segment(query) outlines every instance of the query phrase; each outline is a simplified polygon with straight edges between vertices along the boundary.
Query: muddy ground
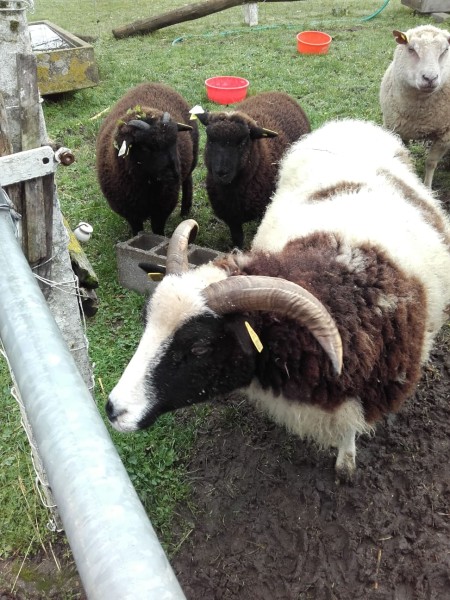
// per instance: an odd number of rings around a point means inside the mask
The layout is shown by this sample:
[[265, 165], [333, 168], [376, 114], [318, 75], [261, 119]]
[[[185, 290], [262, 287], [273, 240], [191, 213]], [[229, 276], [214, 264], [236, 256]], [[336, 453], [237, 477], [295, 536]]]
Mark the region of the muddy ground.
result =
[[[402, 411], [379, 425], [373, 438], [359, 438], [357, 457], [358, 472], [353, 485], [335, 483], [334, 456], [299, 440], [254, 411], [246, 402], [236, 397], [220, 404], [211, 414], [197, 441], [189, 467], [193, 496], [188, 506], [179, 506], [175, 535], [182, 541], [188, 522], [187, 537], [171, 562], [188, 600], [450, 600], [450, 330], [444, 330], [415, 396], [405, 404]], [[52, 560], [49, 556], [40, 566], [41, 578], [16, 582], [14, 595], [0, 588], [0, 600], [84, 599], [74, 566], [65, 564], [63, 573], [51, 574]], [[187, 410], [179, 414], [180, 419], [190, 418]]]
[[436, 348], [416, 394], [399, 413], [379, 425], [373, 437], [359, 439], [357, 446], [357, 476], [353, 485], [336, 484], [334, 470], [334, 456], [298, 440], [256, 413], [238, 398], [215, 413], [208, 428], [201, 433], [190, 467], [194, 496], [191, 506], [196, 506], [195, 512], [180, 506], [182, 517], [191, 523], [191, 532], [172, 562], [188, 600], [448, 600], [450, 596], [450, 357], [448, 339], [443, 339]]
[[[402, 411], [379, 425], [373, 438], [359, 438], [357, 458], [358, 470], [354, 485], [336, 484], [334, 472], [334, 456], [298, 440], [260, 415], [238, 397], [224, 402], [213, 411], [198, 439], [189, 468], [194, 495], [188, 506], [178, 506], [177, 532], [181, 541], [187, 530], [189, 534], [171, 561], [188, 600], [449, 600], [450, 594], [450, 332], [444, 330], [415, 396], [405, 404]], [[74, 566], [63, 560], [63, 571], [56, 571], [51, 556], [40, 562], [35, 559], [32, 564], [39, 569], [39, 577], [29, 576], [27, 581], [19, 578], [11, 595], [9, 585], [0, 590], [0, 599], [39, 600], [80, 600], [84, 598]], [[189, 410], [179, 414], [181, 419], [189, 418]], [[3, 562], [0, 569], [4, 577], [7, 565]], [[10, 572], [9, 582], [15, 579], [14, 572]]]

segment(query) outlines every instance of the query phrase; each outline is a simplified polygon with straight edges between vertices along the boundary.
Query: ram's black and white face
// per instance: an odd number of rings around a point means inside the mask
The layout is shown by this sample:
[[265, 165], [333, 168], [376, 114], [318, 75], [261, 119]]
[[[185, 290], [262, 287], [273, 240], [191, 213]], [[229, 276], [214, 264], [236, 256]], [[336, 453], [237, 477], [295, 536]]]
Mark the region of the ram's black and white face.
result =
[[133, 431], [150, 426], [160, 414], [193, 404], [209, 400], [249, 384], [251, 380], [254, 367], [254, 350], [245, 329], [242, 317], [233, 316], [219, 317], [206, 308], [200, 292], [209, 283], [222, 277], [218, 268], [207, 265], [182, 276], [168, 276], [161, 282], [147, 307], [147, 320], [145, 330], [137, 350], [118, 383], [110, 394], [106, 409], [111, 424], [120, 431]]

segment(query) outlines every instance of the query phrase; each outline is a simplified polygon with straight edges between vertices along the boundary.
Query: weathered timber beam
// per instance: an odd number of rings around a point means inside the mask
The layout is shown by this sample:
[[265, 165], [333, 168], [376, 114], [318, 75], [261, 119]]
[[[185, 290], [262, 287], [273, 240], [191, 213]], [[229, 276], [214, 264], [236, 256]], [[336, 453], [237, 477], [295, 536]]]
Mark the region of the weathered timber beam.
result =
[[[46, 176], [27, 180], [23, 183], [22, 205], [19, 209], [22, 219], [23, 229], [22, 246], [31, 266], [36, 267], [35, 273], [44, 278], [50, 278], [53, 237], [53, 217], [54, 175], [51, 173]], [[36, 57], [32, 54], [17, 54], [17, 71], [20, 93], [21, 139], [22, 150], [29, 150], [40, 147], [44, 141], [40, 123], [41, 110], [37, 79], [37, 72]]]
[[[254, 0], [207, 0], [205, 1], [187, 5], [159, 15], [145, 19], [138, 20], [124, 26], [112, 30], [113, 35], [118, 39], [140, 34], [146, 34], [179, 23], [200, 18], [227, 9], [240, 5], [254, 3]], [[267, 2], [290, 2], [299, 0], [263, 0]]]
[[5, 102], [2, 94], [0, 92], [0, 156], [4, 156], [13, 153], [12, 142], [11, 144], [8, 125], [8, 119]]

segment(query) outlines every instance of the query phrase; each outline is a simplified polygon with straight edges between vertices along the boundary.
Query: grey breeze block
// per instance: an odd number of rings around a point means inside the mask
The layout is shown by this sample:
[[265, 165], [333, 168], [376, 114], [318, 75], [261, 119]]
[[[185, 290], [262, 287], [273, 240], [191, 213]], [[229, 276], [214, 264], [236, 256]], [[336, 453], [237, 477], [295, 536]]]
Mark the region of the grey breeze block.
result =
[[[141, 232], [134, 237], [124, 242], [116, 243], [116, 252], [119, 284], [128, 289], [144, 294], [152, 294], [158, 283], [151, 280], [143, 270], [139, 267], [139, 263], [151, 263], [166, 267], [166, 261], [169, 238], [145, 232]], [[217, 258], [225, 254], [215, 250], [190, 244], [188, 248], [188, 262], [191, 269]]]
[[401, 0], [401, 4], [405, 5], [416, 11], [420, 13], [450, 12], [450, 0]]

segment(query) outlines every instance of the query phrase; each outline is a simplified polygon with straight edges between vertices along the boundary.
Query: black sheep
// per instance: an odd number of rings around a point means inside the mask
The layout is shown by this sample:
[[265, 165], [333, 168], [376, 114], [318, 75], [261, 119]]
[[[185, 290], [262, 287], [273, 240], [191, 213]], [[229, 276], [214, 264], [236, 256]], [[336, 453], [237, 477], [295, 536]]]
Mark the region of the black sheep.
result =
[[243, 223], [258, 219], [262, 217], [275, 189], [279, 162], [285, 151], [292, 143], [310, 131], [309, 120], [300, 105], [288, 94], [281, 92], [264, 92], [249, 98], [236, 105], [236, 109], [229, 112], [207, 112], [195, 115], [206, 127], [207, 139], [204, 158], [207, 170], [206, 186], [212, 208], [217, 217], [229, 226], [233, 245], [241, 248], [244, 244]]
[[195, 122], [190, 125], [185, 124], [189, 119], [189, 107], [183, 97], [170, 87], [160, 83], [143, 83], [132, 89], [117, 102], [101, 126], [97, 140], [97, 173], [101, 189], [111, 208], [128, 221], [134, 235], [141, 231], [145, 220], [150, 219], [152, 231], [163, 236], [166, 221], [177, 205], [180, 187], [182, 191], [181, 216], [187, 216], [192, 206], [192, 172], [196, 165], [198, 156], [198, 128]]

